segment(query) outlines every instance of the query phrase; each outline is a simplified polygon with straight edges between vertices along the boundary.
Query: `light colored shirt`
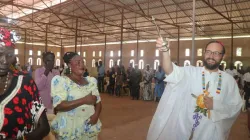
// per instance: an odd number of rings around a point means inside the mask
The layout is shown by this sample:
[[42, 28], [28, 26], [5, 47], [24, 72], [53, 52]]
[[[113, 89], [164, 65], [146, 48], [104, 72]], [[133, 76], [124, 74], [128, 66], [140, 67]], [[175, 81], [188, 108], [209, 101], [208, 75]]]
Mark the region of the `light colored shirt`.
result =
[[[58, 137], [63, 138], [66, 140], [74, 140], [72, 139], [81, 140], [97, 140], [97, 136], [98, 134], [101, 130], [101, 125], [102, 125], [99, 119], [95, 125], [86, 125], [89, 120], [89, 119], [95, 112], [95, 106], [93, 105], [83, 104], [71, 110], [62, 112], [58, 111], [56, 118], [51, 122], [51, 129], [55, 132]], [[101, 101], [100, 94], [99, 94], [97, 86], [97, 82], [95, 78], [89, 76], [84, 79], [88, 81], [88, 84], [81, 86], [72, 81], [71, 79], [66, 76], [56, 76], [52, 79], [51, 86], [51, 90], [53, 98], [53, 106], [56, 107], [62, 102], [65, 101], [70, 101], [79, 99], [85, 97], [91, 93], [95, 96], [97, 97], [97, 99], [96, 103], [102, 102]]]
[[36, 69], [35, 74], [35, 82], [38, 88], [40, 95], [42, 99], [43, 103], [47, 109], [52, 109], [52, 105], [51, 92], [51, 81], [54, 76], [59, 75], [60, 75], [60, 72], [58, 70], [52, 69], [52, 72], [49, 72], [48, 76], [44, 75], [45, 69], [45, 67], [41, 67], [41, 68]]
[[250, 73], [248, 72], [244, 74], [242, 79], [247, 82], [250, 82]]
[[99, 67], [98, 70], [98, 75], [99, 73], [98, 77], [104, 77], [105, 73], [105, 70], [103, 65]]
[[234, 76], [238, 75], [238, 73], [236, 69], [230, 70], [231, 69], [226, 69], [226, 71], [229, 75]]
[[90, 76], [96, 78], [98, 77], [98, 74], [97, 67], [91, 67], [89, 73]]
[[195, 67], [191, 66], [183, 67], [179, 67], [173, 64], [173, 72], [165, 77], [165, 81], [168, 83], [166, 87], [157, 109], [151, 123], [147, 137], [147, 140], [188, 140], [191, 135], [193, 126], [195, 123], [195, 119], [193, 118], [194, 112], [196, 109], [196, 99], [191, 94], [198, 96], [203, 94], [202, 73], [204, 70], [205, 74], [205, 86], [209, 81], [209, 86], [208, 90], [213, 98], [213, 110], [210, 110], [211, 115], [210, 118], [206, 117], [203, 113], [199, 113], [200, 118], [199, 124], [195, 129], [192, 140], [226, 140], [230, 132], [232, 125], [236, 119], [240, 112], [242, 105], [242, 100], [240, 96], [238, 87], [236, 82], [233, 77], [222, 71], [218, 71], [222, 74], [221, 90], [220, 94], [216, 93], [217, 88], [219, 79], [219, 72], [211, 72], [206, 71], [204, 67]]

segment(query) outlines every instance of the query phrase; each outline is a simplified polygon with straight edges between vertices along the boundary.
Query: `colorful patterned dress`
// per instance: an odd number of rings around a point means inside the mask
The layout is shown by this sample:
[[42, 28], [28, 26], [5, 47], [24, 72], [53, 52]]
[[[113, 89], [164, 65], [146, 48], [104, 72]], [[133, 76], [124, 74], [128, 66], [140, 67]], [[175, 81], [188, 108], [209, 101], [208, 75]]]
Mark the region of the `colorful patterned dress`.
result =
[[16, 139], [18, 138], [22, 138], [24, 134], [26, 134], [30, 133], [34, 130], [37, 123], [41, 115], [45, 108], [41, 101], [41, 99], [38, 92], [37, 87], [34, 81], [29, 75], [19, 72], [14, 72], [13, 74], [13, 78], [10, 86], [4, 94], [0, 96], [0, 139], [5, 138], [12, 138]]
[[[93, 105], [82, 105], [72, 110], [65, 112], [58, 112], [55, 119], [52, 121], [51, 126], [52, 129], [55, 133], [58, 140], [97, 140], [98, 135], [101, 130], [101, 123], [99, 119], [97, 123], [98, 124], [96, 124], [92, 126], [87, 124], [89, 120], [90, 117], [95, 113], [95, 109]], [[97, 96], [97, 102], [95, 103], [99, 103], [101, 100], [97, 87], [97, 82], [95, 78], [91, 77], [85, 77], [85, 78], [88, 82], [88, 84], [83, 86], [78, 85], [69, 78], [65, 76], [56, 76], [52, 79], [51, 86], [51, 90], [53, 101], [53, 106], [55, 107], [61, 103], [63, 101], [72, 101], [86, 96], [91, 93], [96, 96]]]

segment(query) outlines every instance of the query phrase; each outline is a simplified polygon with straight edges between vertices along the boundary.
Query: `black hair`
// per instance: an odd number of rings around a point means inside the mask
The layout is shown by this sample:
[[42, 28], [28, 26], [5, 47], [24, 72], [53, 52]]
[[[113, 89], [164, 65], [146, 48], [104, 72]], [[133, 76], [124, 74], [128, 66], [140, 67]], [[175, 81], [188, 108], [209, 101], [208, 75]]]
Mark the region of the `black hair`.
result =
[[[68, 65], [73, 57], [77, 56], [78, 54], [75, 52], [66, 52], [63, 57], [64, 62]], [[65, 71], [66, 76], [67, 75], [71, 73], [70, 70], [69, 66]]]
[[222, 42], [215, 40], [213, 40], [208, 43], [207, 44], [205, 48], [205, 51], [207, 49], [208, 45], [212, 44], [213, 43], [217, 43], [221, 45], [223, 47], [222, 52], [223, 56], [226, 52], [225, 49], [225, 47]]
[[66, 52], [63, 57], [64, 62], [68, 65], [73, 57], [77, 55], [79, 55], [75, 52]]
[[43, 52], [42, 57], [44, 63], [45, 58], [49, 55], [52, 55], [55, 59], [55, 54], [52, 52]]

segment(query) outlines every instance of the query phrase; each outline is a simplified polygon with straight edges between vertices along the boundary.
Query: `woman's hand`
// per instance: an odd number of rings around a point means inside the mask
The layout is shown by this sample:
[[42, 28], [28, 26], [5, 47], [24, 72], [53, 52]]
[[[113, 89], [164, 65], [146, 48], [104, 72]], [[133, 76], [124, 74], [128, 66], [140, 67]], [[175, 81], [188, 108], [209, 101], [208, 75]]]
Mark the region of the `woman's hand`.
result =
[[88, 124], [95, 125], [97, 123], [98, 119], [98, 115], [94, 114], [90, 117], [90, 122], [89, 120]]
[[97, 98], [96, 96], [92, 95], [92, 93], [90, 93], [90, 94], [84, 97], [84, 99], [86, 103], [86, 104], [91, 105], [92, 105], [96, 104]]

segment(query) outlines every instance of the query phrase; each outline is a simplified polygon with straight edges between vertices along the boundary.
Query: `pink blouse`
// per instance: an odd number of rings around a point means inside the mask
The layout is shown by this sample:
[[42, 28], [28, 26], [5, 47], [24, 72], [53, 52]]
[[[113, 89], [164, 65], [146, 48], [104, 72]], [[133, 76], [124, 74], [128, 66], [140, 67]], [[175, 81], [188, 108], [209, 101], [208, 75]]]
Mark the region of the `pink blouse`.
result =
[[51, 71], [48, 75], [49, 76], [45, 76], [44, 74], [45, 70], [45, 67], [41, 67], [41, 68], [36, 69], [35, 74], [35, 82], [38, 88], [43, 103], [48, 110], [51, 110], [52, 108], [51, 90], [51, 81], [54, 76], [59, 75], [60, 75], [60, 72], [58, 70], [52, 69], [52, 73]]

